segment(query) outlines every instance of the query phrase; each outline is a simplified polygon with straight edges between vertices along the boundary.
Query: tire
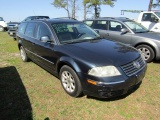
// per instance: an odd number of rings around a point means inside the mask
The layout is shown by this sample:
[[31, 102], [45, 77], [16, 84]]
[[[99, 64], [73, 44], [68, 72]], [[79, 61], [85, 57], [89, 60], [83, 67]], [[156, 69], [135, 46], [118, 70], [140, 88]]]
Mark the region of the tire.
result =
[[145, 61], [149, 63], [150, 62], [154, 59], [155, 55], [154, 51], [150, 46], [146, 45], [140, 45], [136, 47], [142, 54], [143, 57]]
[[23, 47], [21, 45], [20, 50], [20, 55], [23, 62], [28, 62], [29, 60], [29, 59]]
[[70, 67], [66, 65], [65, 65], [61, 68], [59, 76], [60, 78], [61, 84], [63, 88], [66, 92], [68, 94], [73, 97], [80, 97], [78, 96], [82, 95], [82, 87], [79, 79], [75, 71]]
[[0, 28], [0, 32], [4, 32], [4, 29], [1, 25]]

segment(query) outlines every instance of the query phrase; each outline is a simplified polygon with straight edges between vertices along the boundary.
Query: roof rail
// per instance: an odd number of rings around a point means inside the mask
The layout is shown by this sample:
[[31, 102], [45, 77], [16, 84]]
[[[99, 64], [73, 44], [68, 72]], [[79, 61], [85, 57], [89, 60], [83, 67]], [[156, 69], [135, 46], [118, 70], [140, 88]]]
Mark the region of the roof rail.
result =
[[124, 17], [117, 17], [115, 18], [124, 19], [128, 19], [130, 18]]
[[100, 17], [97, 19], [105, 18], [116, 19], [113, 17]]
[[57, 18], [53, 18], [56, 19], [68, 19], [77, 20], [77, 19], [70, 17], [59, 17]]

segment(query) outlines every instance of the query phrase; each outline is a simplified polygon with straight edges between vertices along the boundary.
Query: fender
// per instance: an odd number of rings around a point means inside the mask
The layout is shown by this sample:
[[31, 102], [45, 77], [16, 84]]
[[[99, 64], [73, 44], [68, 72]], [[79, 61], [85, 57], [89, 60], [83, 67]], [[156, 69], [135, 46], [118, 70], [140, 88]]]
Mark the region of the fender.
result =
[[81, 72], [81, 70], [78, 64], [70, 57], [66, 56], [62, 56], [62, 58], [61, 56], [59, 60], [57, 60], [56, 65], [56, 69], [59, 74], [60, 68], [64, 65], [68, 65], [73, 68], [76, 72]]

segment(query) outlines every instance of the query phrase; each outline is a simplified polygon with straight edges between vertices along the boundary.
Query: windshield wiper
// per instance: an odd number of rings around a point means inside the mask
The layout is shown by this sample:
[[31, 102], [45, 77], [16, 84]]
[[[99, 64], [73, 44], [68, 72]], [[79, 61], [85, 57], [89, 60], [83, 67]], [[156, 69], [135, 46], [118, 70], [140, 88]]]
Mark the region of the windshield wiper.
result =
[[134, 32], [137, 33], [146, 33], [150, 31], [140, 31], [138, 32]]
[[96, 37], [92, 39], [89, 40], [98, 40], [103, 38], [99, 36], [100, 37]]
[[98, 40], [103, 38], [100, 37], [96, 37], [91, 39], [86, 39], [74, 40], [70, 40], [61, 42], [62, 44], [66, 44], [79, 43], [89, 41]]
[[81, 40], [83, 39], [79, 40], [74, 40], [64, 41], [60, 43], [66, 44], [79, 43], [87, 41], [87, 39]]

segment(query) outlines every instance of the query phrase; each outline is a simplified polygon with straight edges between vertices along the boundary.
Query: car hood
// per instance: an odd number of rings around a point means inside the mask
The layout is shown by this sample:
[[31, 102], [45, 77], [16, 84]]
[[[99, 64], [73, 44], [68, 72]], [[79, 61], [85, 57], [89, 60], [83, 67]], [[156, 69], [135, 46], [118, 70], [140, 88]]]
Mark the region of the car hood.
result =
[[160, 40], [160, 33], [152, 32], [147, 32], [145, 33], [136, 33], [135, 36], [146, 38], [150, 39], [159, 40]]
[[92, 41], [79, 43], [67, 44], [63, 45], [63, 47], [67, 53], [69, 53], [68, 55], [73, 58], [81, 61], [82, 62], [86, 62], [89, 64], [95, 65], [96, 66], [100, 66], [111, 65], [118, 66], [126, 64], [136, 59], [140, 56], [139, 52], [137, 52], [137, 50], [131, 47], [125, 45], [121, 43], [111, 41], [103, 39], [99, 39], [101, 40], [96, 40]]

